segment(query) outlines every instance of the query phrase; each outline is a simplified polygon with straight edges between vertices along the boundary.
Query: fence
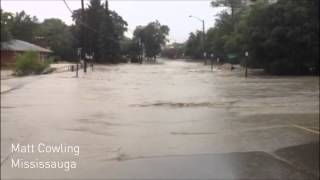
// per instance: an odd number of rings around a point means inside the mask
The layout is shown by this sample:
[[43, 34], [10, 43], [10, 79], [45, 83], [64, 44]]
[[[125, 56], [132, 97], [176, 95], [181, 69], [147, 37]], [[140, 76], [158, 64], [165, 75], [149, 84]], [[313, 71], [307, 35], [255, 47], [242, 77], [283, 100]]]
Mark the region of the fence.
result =
[[[70, 64], [68, 65], [57, 67], [52, 67], [55, 68], [55, 71], [53, 72], [58, 73], [71, 71], [72, 72], [76, 71], [76, 66], [78, 65], [74, 64]], [[84, 65], [80, 64], [78, 66], [79, 69], [83, 68], [83, 66]]]

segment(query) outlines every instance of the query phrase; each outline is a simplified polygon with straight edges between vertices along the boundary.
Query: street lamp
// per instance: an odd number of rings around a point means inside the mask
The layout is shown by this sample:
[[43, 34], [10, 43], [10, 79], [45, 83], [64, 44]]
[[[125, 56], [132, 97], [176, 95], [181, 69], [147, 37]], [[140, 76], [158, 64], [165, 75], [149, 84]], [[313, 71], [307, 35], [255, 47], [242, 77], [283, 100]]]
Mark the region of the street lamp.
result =
[[204, 59], [205, 59], [205, 54], [204, 50], [205, 50], [204, 46], [205, 36], [205, 21], [204, 20], [194, 16], [190, 15], [189, 14], [189, 18], [193, 18], [192, 17], [200, 21], [201, 23], [202, 21], [202, 29], [203, 33], [202, 42], [202, 47], [203, 53], [202, 51]]

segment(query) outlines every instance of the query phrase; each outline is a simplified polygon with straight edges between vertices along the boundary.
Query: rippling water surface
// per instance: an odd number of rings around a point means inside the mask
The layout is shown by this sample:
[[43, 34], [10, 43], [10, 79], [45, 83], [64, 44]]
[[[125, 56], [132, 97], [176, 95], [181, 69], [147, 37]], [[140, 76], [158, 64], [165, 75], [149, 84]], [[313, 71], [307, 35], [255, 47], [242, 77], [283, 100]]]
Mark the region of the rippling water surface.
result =
[[[227, 71], [221, 70], [216, 67], [211, 71], [209, 66], [205, 66], [201, 63], [194, 63], [182, 61], [168, 61], [160, 60], [160, 64], [152, 65], [124, 64], [124, 65], [95, 66], [93, 72], [89, 69], [88, 74], [80, 74], [80, 78], [74, 78], [74, 72], [62, 73], [47, 75], [1, 96], [2, 160], [6, 158], [10, 144], [16, 142], [39, 143], [37, 142], [75, 144], [80, 146], [80, 168], [78, 173], [81, 174], [81, 169], [97, 169], [105, 167], [116, 161], [153, 157], [179, 155], [258, 151], [272, 152], [280, 148], [299, 144], [315, 140], [317, 137], [307, 138], [292, 130], [292, 124], [303, 124], [312, 128], [317, 127], [319, 114], [319, 77], [281, 77], [249, 74], [249, 79], [244, 79], [242, 70]], [[69, 158], [68, 153], [59, 158]]]

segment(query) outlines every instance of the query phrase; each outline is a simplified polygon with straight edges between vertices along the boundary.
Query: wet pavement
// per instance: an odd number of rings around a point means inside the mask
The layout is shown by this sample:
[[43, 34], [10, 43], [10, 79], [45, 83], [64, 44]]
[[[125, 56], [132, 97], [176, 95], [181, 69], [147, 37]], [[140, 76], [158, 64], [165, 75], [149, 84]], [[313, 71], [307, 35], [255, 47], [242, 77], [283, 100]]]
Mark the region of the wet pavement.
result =
[[[32, 179], [50, 179], [54, 178], [73, 179], [216, 179], [319, 179], [319, 77], [281, 77], [249, 74], [249, 79], [244, 79], [242, 70], [229, 71], [221, 70], [215, 67], [212, 73], [209, 67], [202, 64], [182, 61], [160, 61], [161, 64], [149, 65], [128, 64], [104, 66], [95, 66], [93, 73], [90, 68], [87, 74], [80, 73], [80, 78], [75, 78], [72, 72], [44, 75], [34, 78], [25, 78], [1, 80], [1, 85], [10, 84], [16, 88], [1, 95], [1, 177], [5, 179], [27, 178]], [[27, 144], [36, 144], [43, 143], [51, 145], [57, 144], [78, 145], [80, 149], [80, 156], [75, 156], [71, 153], [11, 153], [11, 145], [16, 143]], [[77, 167], [67, 172], [62, 169], [42, 169], [12, 168], [12, 158], [20, 158], [33, 161], [61, 161], [72, 160], [77, 162]]]

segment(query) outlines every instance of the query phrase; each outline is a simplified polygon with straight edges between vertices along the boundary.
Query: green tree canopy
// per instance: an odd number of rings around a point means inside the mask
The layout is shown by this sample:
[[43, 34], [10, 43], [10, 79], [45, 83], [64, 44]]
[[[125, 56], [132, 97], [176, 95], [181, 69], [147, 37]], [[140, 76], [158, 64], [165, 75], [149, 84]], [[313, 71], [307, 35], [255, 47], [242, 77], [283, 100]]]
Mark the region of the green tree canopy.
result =
[[40, 25], [36, 38], [38, 42], [39, 43], [49, 47], [53, 52], [54, 55], [60, 58], [65, 60], [74, 58], [75, 54], [75, 50], [73, 49], [73, 45], [74, 39], [71, 33], [70, 27], [67, 26], [64, 22], [59, 19], [52, 18], [50, 19], [45, 19]]
[[32, 42], [34, 41], [35, 33], [36, 33], [39, 26], [39, 24], [38, 20], [35, 16], [31, 17], [32, 16], [28, 15], [23, 11], [17, 13], [13, 16], [12, 20], [8, 21], [8, 27], [10, 31], [10, 32], [14, 38], [30, 42]]
[[242, 5], [242, 1], [240, 0], [215, 0], [211, 1], [211, 6], [214, 7], [226, 7], [230, 9], [231, 11], [231, 16], [233, 17], [237, 9], [241, 8]]
[[5, 12], [1, 9], [0, 8], [1, 16], [1, 42], [7, 41], [11, 39], [12, 37], [12, 35], [10, 31], [10, 26], [8, 26], [12, 23], [13, 15], [13, 14], [6, 12]]
[[169, 27], [165, 25], [161, 25], [158, 21], [154, 21], [145, 26], [137, 26], [134, 32], [134, 39], [136, 39], [140, 41], [144, 46], [145, 52], [146, 57], [154, 57], [161, 52], [161, 46], [165, 45], [167, 41], [166, 37], [168, 36], [169, 32]]
[[308, 72], [310, 68], [315, 68], [313, 72], [319, 72], [319, 23], [317, 18], [319, 11], [318, 6], [320, 1], [316, 0], [301, 1], [289, 0], [279, 0], [279, 2], [268, 6], [256, 5], [252, 8], [246, 20], [246, 24], [243, 28], [247, 46], [252, 55], [251, 59], [264, 67], [266, 71], [277, 74], [304, 74]]
[[[119, 15], [114, 11], [109, 11], [108, 1], [106, 0], [104, 4], [101, 3], [100, 0], [90, 0], [89, 6], [85, 9], [84, 13], [84, 17], [85, 18], [81, 19], [81, 10], [75, 10], [72, 17], [75, 21], [76, 26], [72, 28], [76, 38], [79, 39], [81, 38], [81, 33], [80, 29], [84, 28], [85, 33], [84, 37], [85, 39], [84, 43], [84, 47], [85, 52], [90, 54], [94, 54], [96, 61], [101, 62], [114, 62], [119, 56], [121, 51], [120, 46], [120, 40], [124, 37], [124, 33], [127, 29], [127, 22]], [[78, 41], [78, 47], [80, 47], [80, 41]]]
[[[318, 5], [320, 1], [316, 0], [299, 1], [293, 0], [280, 0], [276, 3], [268, 3], [264, 0], [258, 0], [251, 7], [243, 8], [237, 12], [237, 16], [233, 17], [225, 12], [220, 14], [216, 22], [214, 27], [209, 29], [207, 33], [206, 44], [206, 51], [211, 52], [218, 56], [223, 60], [228, 60], [229, 55], [236, 55], [237, 60], [244, 60], [244, 51], [249, 51], [249, 65], [253, 67], [260, 67], [273, 74], [307, 74], [319, 72], [319, 23], [317, 18], [319, 13]], [[229, 5], [233, 1], [221, 0], [216, 0], [214, 5]], [[196, 39], [193, 34], [188, 41], [190, 46]], [[195, 51], [193, 54], [201, 51], [194, 48], [190, 48]]]
[[186, 43], [185, 51], [185, 55], [194, 58], [201, 58], [202, 56], [202, 45], [201, 41], [202, 41], [203, 32], [199, 31], [195, 32], [197, 33], [191, 33], [190, 32], [189, 37]]

